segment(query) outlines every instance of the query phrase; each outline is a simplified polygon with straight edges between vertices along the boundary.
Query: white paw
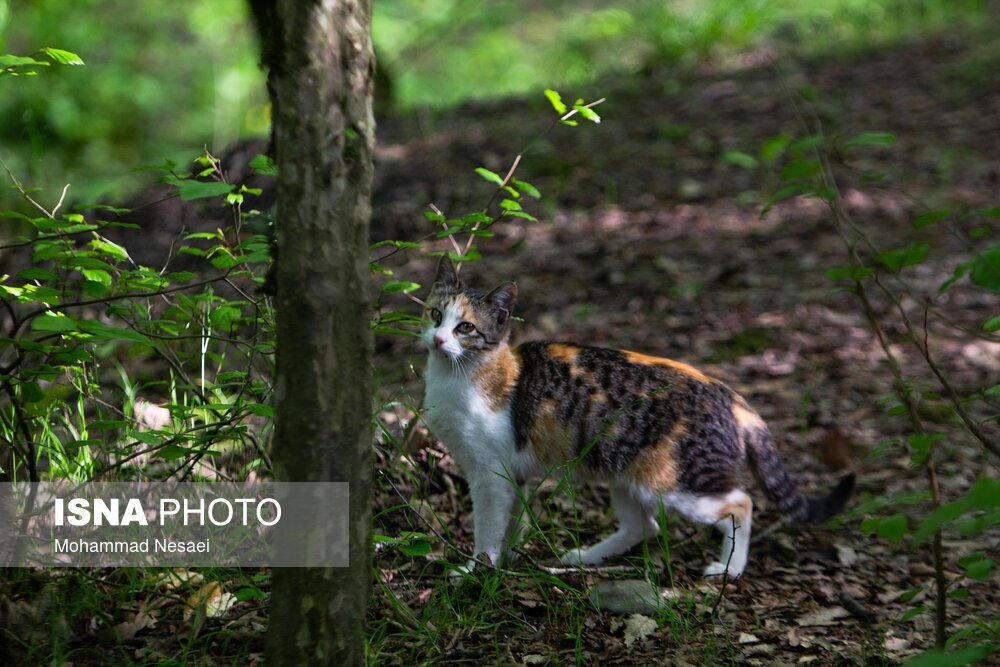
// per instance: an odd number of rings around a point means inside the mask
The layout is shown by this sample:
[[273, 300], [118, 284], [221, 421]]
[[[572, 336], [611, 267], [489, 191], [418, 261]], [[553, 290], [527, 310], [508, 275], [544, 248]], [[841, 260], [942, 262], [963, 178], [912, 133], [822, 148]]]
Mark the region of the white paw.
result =
[[460, 565], [456, 566], [449, 572], [449, 576], [455, 578], [465, 577], [473, 572], [477, 562], [474, 560], [470, 560], [464, 565]]
[[[720, 576], [727, 572], [726, 565], [720, 562], [713, 562], [704, 568], [703, 573], [704, 576]], [[737, 570], [733, 567], [728, 573], [730, 578], [737, 578], [742, 574], [742, 570]]]
[[712, 562], [704, 568], [703, 573], [704, 576], [720, 576], [726, 572], [726, 565], [720, 562]]
[[581, 549], [573, 549], [567, 552], [560, 558], [560, 562], [564, 565], [572, 565], [576, 566], [583, 565], [599, 565], [603, 563], [605, 559], [599, 555], [595, 553], [593, 549]]

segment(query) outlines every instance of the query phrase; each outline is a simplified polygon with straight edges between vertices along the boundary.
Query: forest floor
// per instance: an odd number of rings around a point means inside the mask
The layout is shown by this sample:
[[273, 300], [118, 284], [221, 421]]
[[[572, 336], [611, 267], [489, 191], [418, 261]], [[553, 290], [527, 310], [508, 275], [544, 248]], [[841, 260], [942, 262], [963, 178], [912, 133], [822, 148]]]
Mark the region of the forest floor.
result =
[[[472, 549], [471, 505], [460, 470], [418, 420], [425, 352], [413, 336], [380, 336], [375, 343], [379, 392], [375, 532], [389, 538], [377, 545], [369, 646], [372, 664], [676, 665], [719, 664], [897, 664], [934, 644], [932, 559], [929, 547], [863, 533], [862, 520], [904, 512], [913, 528], [931, 507], [926, 472], [900, 443], [910, 427], [893, 406], [894, 377], [856, 296], [825, 274], [850, 262], [824, 202], [793, 198], [760, 215], [777, 178], [766, 167], [745, 168], [724, 157], [734, 150], [760, 158], [761, 147], [776, 136], [805, 137], [800, 109], [813, 108], [829, 137], [848, 138], [862, 132], [893, 132], [894, 145], [853, 149], [839, 157], [837, 171], [845, 209], [868, 240], [885, 250], [927, 241], [928, 260], [883, 279], [901, 297], [900, 308], [922, 331], [923, 303], [933, 299], [925, 340], [950, 384], [964, 397], [995, 385], [1000, 377], [1000, 337], [982, 332], [982, 323], [998, 314], [998, 298], [962, 280], [941, 296], [937, 288], [998, 228], [996, 216], [975, 211], [1000, 205], [1000, 37], [957, 30], [931, 39], [821, 61], [773, 66], [767, 51], [695, 75], [661, 71], [596, 84], [588, 91], [561, 91], [565, 97], [605, 98], [600, 125], [558, 126], [537, 140], [554, 113], [544, 97], [473, 104], [442, 112], [412, 111], [383, 118], [378, 131], [372, 241], [424, 239], [438, 231], [421, 215], [431, 203], [453, 217], [482, 209], [492, 188], [472, 171], [481, 165], [503, 175], [527, 145], [516, 176], [537, 185], [543, 197], [524, 206], [540, 220], [504, 222], [476, 244], [483, 258], [462, 268], [467, 283], [486, 288], [513, 279], [520, 289], [514, 340], [553, 339], [634, 350], [690, 362], [738, 390], [767, 420], [792, 471], [808, 494], [824, 494], [848, 469], [857, 473], [858, 491], [845, 515], [818, 527], [785, 521], [750, 481], [756, 511], [749, 567], [738, 581], [705, 580], [700, 573], [720, 546], [716, 532], [673, 519], [647, 549], [602, 568], [557, 568], [554, 556], [572, 545], [591, 543], [615, 530], [605, 488], [541, 482], [528, 497], [538, 528], [509, 567], [452, 579], [448, 569]], [[253, 663], [263, 652], [266, 602], [252, 598], [217, 618], [145, 618], [115, 619], [120, 661], [148, 662], [166, 655], [207, 664]], [[872, 304], [909, 384], [917, 389], [920, 416], [929, 430], [945, 434], [935, 460], [944, 501], [956, 498], [996, 465], [962, 427], [910, 340], [895, 305], [875, 290]], [[967, 579], [958, 558], [980, 550], [996, 555], [998, 530], [976, 535], [944, 534], [944, 570], [956, 595], [949, 599], [948, 633], [994, 624], [1000, 600], [995, 567], [987, 581]], [[140, 264], [158, 265], [182, 224], [191, 232], [216, 226], [208, 212], [174, 199], [144, 211], [146, 248], [129, 249]], [[449, 249], [449, 240], [432, 238], [382, 261], [400, 279], [430, 284], [435, 259], [425, 253]], [[608, 588], [622, 581], [639, 582], [665, 601], [621, 613], [608, 610]], [[28, 639], [54, 617], [44, 594], [24, 619]], [[918, 229], [911, 223], [924, 211], [950, 209], [948, 220]], [[966, 404], [977, 419], [1000, 411], [995, 398]], [[386, 310], [419, 311], [400, 295], [382, 295]], [[127, 587], [112, 575], [84, 588]], [[250, 158], [260, 147], [251, 145], [233, 159]], [[886, 176], [875, 184], [862, 174], [877, 171]], [[21, 601], [0, 609], [12, 618]]]
[[[560, 127], [534, 142], [552, 112], [544, 98], [471, 105], [443, 114], [389, 120], [380, 127], [373, 239], [414, 239], [434, 231], [420, 214], [431, 203], [453, 217], [483, 208], [491, 189], [472, 172], [480, 164], [504, 175], [517, 151], [530, 144], [516, 176], [536, 184], [544, 196], [531, 210], [541, 221], [505, 223], [476, 245], [484, 257], [462, 269], [467, 283], [484, 288], [515, 279], [520, 291], [514, 340], [553, 339], [631, 349], [691, 362], [742, 392], [778, 435], [788, 466], [812, 494], [824, 493], [847, 468], [858, 473], [858, 495], [846, 515], [822, 527], [785, 522], [752, 483], [756, 507], [750, 565], [741, 580], [727, 583], [716, 621], [707, 618], [720, 583], [699, 578], [718, 546], [715, 533], [671, 520], [667, 534], [669, 566], [661, 555], [626, 559], [609, 568], [567, 572], [551, 567], [560, 548], [593, 541], [615, 529], [604, 489], [580, 489], [568, 500], [551, 480], [537, 487], [530, 500], [545, 536], [523, 546], [527, 559], [507, 570], [449, 582], [443, 561], [459, 562], [471, 548], [471, 509], [460, 471], [419, 424], [411, 429], [412, 409], [420, 404], [423, 351], [417, 339], [386, 338], [378, 342], [377, 364], [384, 402], [376, 533], [392, 536], [408, 530], [429, 536], [429, 553], [413, 556], [387, 546], [376, 555], [382, 582], [375, 595], [372, 648], [378, 663], [500, 664], [894, 664], [934, 644], [933, 611], [902, 619], [908, 611], [930, 605], [933, 572], [929, 545], [896, 544], [858, 529], [863, 518], [909, 511], [915, 523], [930, 505], [926, 472], [898, 444], [909, 428], [905, 418], [890, 416], [893, 376], [856, 296], [826, 277], [826, 270], [849, 262], [826, 205], [815, 199], [789, 200], [761, 217], [761, 201], [774, 180], [761, 168], [745, 169], [722, 159], [726, 150], [758, 155], [761, 145], [776, 135], [805, 136], [794, 93], [805, 86], [828, 136], [849, 137], [861, 132], [893, 132], [894, 146], [848, 154], [838, 174], [846, 209], [868, 238], [885, 250], [927, 240], [933, 248], [927, 261], [892, 281], [910, 318], [923, 321], [918, 299], [935, 298], [927, 337], [936, 361], [962, 395], [997, 384], [1000, 373], [1000, 339], [981, 333], [982, 322], [997, 314], [997, 298], [961, 285], [939, 298], [934, 292], [968, 256], [967, 232], [978, 224], [997, 234], [997, 223], [981, 216], [918, 230], [911, 221], [926, 210], [965, 211], [1000, 204], [1000, 80], [995, 77], [998, 41], [957, 32], [884, 50], [783, 68], [780, 76], [765, 52], [736, 67], [678, 80], [668, 72], [596, 85], [585, 98], [606, 97], [600, 126]], [[947, 434], [937, 464], [945, 500], [965, 490], [992, 465], [946, 407], [926, 393], [920, 407], [929, 429]], [[996, 549], [996, 530], [976, 538], [945, 534], [946, 576], [971, 594], [949, 600], [949, 632], [994, 621], [1000, 593], [995, 580], [965, 581], [957, 558], [972, 551]], [[664, 608], [647, 612], [657, 624], [598, 609], [587, 593], [613, 579], [646, 580], [675, 599]], [[873, 303], [909, 382], [937, 388], [888, 300]], [[433, 259], [411, 249], [385, 261], [399, 279], [430, 283]], [[885, 181], [868, 185], [859, 171], [885, 171]], [[423, 250], [449, 250], [446, 239], [423, 244]]]

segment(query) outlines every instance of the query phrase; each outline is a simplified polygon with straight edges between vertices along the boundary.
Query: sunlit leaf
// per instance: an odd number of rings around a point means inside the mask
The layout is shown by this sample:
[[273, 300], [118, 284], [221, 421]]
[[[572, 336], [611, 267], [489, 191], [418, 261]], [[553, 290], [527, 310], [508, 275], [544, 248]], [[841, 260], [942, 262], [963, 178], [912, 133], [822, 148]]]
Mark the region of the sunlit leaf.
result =
[[46, 47], [39, 50], [55, 62], [66, 65], [84, 65], [84, 61], [77, 54], [67, 51], [50, 47]]
[[474, 171], [478, 174], [485, 180], [494, 183], [499, 186], [503, 184], [503, 179], [498, 174], [483, 167], [477, 167]]
[[567, 107], [563, 101], [559, 93], [551, 89], [545, 89], [544, 94], [559, 115], [564, 115], [567, 111]]

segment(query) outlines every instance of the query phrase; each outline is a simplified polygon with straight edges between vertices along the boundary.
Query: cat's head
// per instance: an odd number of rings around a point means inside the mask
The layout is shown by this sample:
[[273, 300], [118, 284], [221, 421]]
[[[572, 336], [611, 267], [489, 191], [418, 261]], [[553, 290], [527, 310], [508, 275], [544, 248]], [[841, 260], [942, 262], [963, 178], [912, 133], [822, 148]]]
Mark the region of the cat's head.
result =
[[487, 294], [466, 286], [459, 278], [451, 261], [445, 256], [439, 261], [436, 277], [423, 314], [424, 322], [422, 338], [431, 352], [453, 360], [461, 358], [474, 360], [495, 350], [506, 343], [509, 333], [510, 321], [517, 292], [514, 282], [506, 282]]

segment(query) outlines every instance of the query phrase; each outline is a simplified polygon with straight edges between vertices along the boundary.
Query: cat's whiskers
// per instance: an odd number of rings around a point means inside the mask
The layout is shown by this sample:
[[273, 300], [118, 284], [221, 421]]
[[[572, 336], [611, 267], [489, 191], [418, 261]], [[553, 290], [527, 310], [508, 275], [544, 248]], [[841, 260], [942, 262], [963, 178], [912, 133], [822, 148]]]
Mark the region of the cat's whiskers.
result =
[[471, 361], [461, 355], [452, 358], [453, 362], [453, 370], [459, 371], [465, 380], [470, 381], [471, 379]]

